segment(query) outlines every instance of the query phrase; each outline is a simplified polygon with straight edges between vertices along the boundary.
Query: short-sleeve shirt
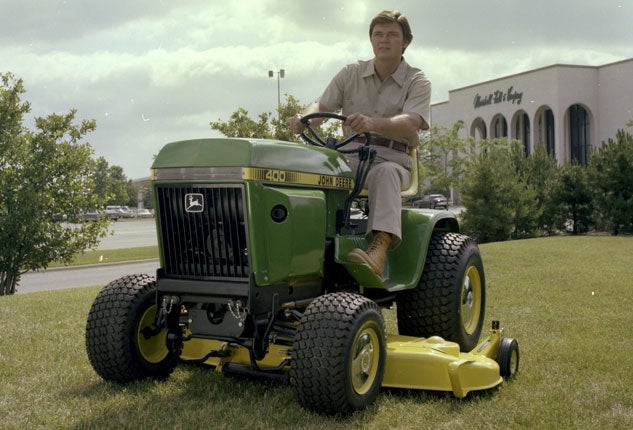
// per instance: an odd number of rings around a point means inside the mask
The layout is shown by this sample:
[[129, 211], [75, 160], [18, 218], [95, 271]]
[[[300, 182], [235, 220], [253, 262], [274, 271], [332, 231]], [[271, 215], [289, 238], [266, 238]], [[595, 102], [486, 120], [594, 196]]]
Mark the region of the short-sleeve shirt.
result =
[[[328, 111], [341, 111], [342, 115], [347, 116], [357, 112], [368, 116], [388, 118], [404, 113], [418, 113], [424, 121], [423, 128], [430, 123], [430, 109], [431, 83], [422, 71], [407, 64], [403, 57], [399, 66], [393, 74], [381, 82], [379, 77], [374, 68], [374, 60], [361, 61], [345, 66], [332, 80], [319, 100], [320, 104], [326, 107]], [[401, 137], [397, 138], [388, 136], [383, 137], [406, 142], [408, 146], [417, 146], [419, 142], [418, 133], [405, 138]], [[348, 127], [344, 127], [344, 135], [349, 136], [353, 131]]]

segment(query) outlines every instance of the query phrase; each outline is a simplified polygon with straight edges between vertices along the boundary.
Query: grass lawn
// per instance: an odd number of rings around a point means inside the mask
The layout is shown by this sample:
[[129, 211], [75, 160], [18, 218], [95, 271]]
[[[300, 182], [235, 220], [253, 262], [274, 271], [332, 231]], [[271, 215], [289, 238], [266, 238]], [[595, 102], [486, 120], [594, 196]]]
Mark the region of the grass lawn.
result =
[[[25, 294], [0, 298], [0, 428], [42, 428], [115, 429], [124, 428], [236, 428], [383, 429], [387, 428], [492, 429], [525, 428], [552, 429], [628, 429], [633, 427], [633, 335], [633, 289], [631, 271], [633, 260], [633, 237], [582, 236], [548, 238], [481, 245], [487, 280], [486, 328], [492, 319], [500, 319], [506, 335], [518, 339], [521, 348], [521, 366], [517, 378], [489, 391], [470, 394], [463, 400], [446, 393], [400, 390], [383, 390], [374, 405], [347, 418], [323, 417], [301, 409], [288, 386], [220, 375], [210, 368], [180, 365], [167, 382], [145, 381], [124, 386], [103, 382], [88, 364], [84, 343], [85, 320], [98, 287]], [[395, 331], [395, 311], [384, 311], [391, 331]]]
[[[73, 260], [70, 265], [74, 266], [81, 265], [111, 263], [135, 260], [154, 259], [159, 257], [158, 247], [156, 244], [151, 246], [147, 246], [131, 248], [111, 250], [100, 250], [88, 251], [77, 255]], [[49, 265], [49, 268], [64, 266], [61, 264], [54, 262]]]

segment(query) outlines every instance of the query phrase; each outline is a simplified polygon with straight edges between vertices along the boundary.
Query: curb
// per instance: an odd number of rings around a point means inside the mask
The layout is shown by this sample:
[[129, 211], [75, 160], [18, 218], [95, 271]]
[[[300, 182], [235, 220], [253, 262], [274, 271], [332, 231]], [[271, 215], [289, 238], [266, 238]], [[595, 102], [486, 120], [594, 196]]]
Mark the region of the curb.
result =
[[106, 263], [87, 264], [81, 265], [65, 266], [53, 267], [41, 270], [42, 269], [33, 271], [31, 270], [27, 271], [27, 273], [38, 273], [51, 271], [70, 270], [77, 270], [90, 268], [101, 267], [105, 267], [121, 265], [139, 263], [155, 262], [159, 262], [159, 258], [154, 258], [150, 259], [130, 260], [125, 261]]

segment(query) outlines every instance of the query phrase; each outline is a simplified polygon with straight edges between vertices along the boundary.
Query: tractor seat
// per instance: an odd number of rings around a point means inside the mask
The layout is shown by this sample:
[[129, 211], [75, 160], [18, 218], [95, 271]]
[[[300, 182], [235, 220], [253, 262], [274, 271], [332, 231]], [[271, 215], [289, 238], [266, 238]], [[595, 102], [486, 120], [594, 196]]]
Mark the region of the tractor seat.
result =
[[[413, 160], [413, 167], [411, 171], [410, 183], [408, 188], [401, 191], [401, 199], [407, 199], [417, 195], [418, 191], [418, 186], [419, 172], [417, 155], [418, 151], [416, 146], [409, 149], [409, 154]], [[367, 190], [365, 187], [360, 194], [360, 196], [365, 197], [367, 196]]]
[[401, 191], [401, 195], [402, 199], [414, 197], [418, 192], [419, 168], [418, 157], [418, 151], [417, 147], [413, 147], [409, 149], [409, 154], [413, 160], [413, 166], [411, 172], [410, 182], [409, 187], [405, 190]]

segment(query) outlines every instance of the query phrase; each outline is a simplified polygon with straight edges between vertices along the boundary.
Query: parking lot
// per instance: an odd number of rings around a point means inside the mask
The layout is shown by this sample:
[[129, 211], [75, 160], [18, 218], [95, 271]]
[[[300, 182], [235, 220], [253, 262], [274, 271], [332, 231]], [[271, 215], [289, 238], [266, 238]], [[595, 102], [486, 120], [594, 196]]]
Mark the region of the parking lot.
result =
[[[143, 260], [145, 261], [87, 266], [76, 266], [57, 268], [44, 271], [28, 272], [23, 275], [17, 289], [17, 293], [26, 293], [39, 291], [81, 287], [95, 285], [103, 285], [118, 277], [132, 273], [154, 273], [159, 265], [158, 260]], [[141, 219], [123, 220], [111, 223], [110, 230], [111, 234], [104, 238], [97, 249], [101, 250], [119, 249], [157, 245], [155, 219], [151, 219]]]
[[99, 250], [132, 248], [136, 247], [157, 245], [156, 228], [155, 219], [151, 218], [147, 219], [137, 219], [121, 220], [111, 223], [110, 230], [113, 234], [105, 237], [98, 248]]

